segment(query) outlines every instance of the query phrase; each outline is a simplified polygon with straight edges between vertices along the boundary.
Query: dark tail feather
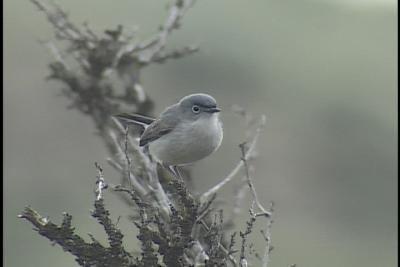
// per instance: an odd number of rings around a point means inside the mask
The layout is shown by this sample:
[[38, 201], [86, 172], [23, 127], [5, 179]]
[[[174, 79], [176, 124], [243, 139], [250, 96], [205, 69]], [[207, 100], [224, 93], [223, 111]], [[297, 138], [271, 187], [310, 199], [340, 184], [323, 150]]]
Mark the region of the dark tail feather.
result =
[[114, 117], [121, 121], [121, 122], [129, 125], [130, 124], [140, 125], [144, 127], [145, 127], [153, 122], [154, 122], [155, 119], [145, 116], [137, 114], [120, 113], [122, 114], [113, 115], [113, 117]]

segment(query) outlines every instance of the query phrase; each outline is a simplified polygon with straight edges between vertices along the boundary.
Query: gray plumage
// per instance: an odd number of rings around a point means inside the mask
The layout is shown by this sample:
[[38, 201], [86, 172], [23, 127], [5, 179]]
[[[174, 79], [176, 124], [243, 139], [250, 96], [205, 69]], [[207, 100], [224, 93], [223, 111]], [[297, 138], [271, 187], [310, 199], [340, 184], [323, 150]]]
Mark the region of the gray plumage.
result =
[[148, 145], [151, 154], [166, 165], [185, 165], [201, 159], [213, 153], [219, 146], [223, 138], [222, 125], [219, 119], [217, 104], [214, 98], [205, 94], [193, 94], [183, 98], [177, 103], [165, 109], [157, 119], [153, 120], [145, 116], [134, 114], [122, 114], [115, 116], [125, 122], [139, 124], [145, 127], [143, 134], [141, 135], [139, 145], [142, 146]]

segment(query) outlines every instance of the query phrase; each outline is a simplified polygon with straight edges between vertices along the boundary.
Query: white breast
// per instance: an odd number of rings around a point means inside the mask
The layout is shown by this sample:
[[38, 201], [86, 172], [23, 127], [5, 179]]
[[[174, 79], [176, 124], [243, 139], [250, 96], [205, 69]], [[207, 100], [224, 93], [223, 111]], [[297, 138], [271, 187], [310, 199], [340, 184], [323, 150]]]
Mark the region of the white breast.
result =
[[203, 159], [215, 151], [221, 144], [223, 136], [222, 126], [217, 114], [213, 114], [212, 116], [200, 118], [194, 122], [180, 123], [173, 131], [150, 143], [149, 148], [151, 154], [164, 163], [168, 165], [184, 165]]

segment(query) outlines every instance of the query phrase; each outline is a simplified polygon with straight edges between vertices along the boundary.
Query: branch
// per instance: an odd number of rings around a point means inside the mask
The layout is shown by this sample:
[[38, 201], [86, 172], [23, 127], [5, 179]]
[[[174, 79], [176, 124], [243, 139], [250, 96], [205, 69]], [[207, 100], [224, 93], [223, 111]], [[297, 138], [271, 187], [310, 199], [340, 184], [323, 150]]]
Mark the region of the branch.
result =
[[110, 247], [105, 247], [92, 237], [92, 242], [88, 243], [78, 235], [74, 233], [75, 229], [71, 224], [72, 216], [63, 212], [63, 219], [60, 226], [53, 223], [48, 219], [42, 216], [30, 207], [26, 207], [19, 217], [25, 219], [34, 225], [39, 234], [45, 237], [51, 241], [59, 245], [66, 251], [68, 251], [75, 256], [78, 263], [83, 266], [111, 266], [132, 267], [136, 266], [133, 262], [133, 257], [123, 248], [122, 243], [123, 236], [121, 232], [111, 220], [109, 212], [105, 207], [102, 196], [102, 192], [105, 184], [101, 168], [96, 162], [96, 167], [98, 170], [96, 192], [96, 199], [94, 204], [95, 208], [92, 214], [103, 226], [108, 238]]
[[95, 190], [96, 198], [97, 201], [101, 199], [102, 199], [102, 192], [104, 188], [105, 190], [108, 186], [105, 182], [103, 174], [103, 170], [100, 165], [96, 162], [95, 163], [95, 167], [96, 167], [98, 171], [98, 175], [95, 177], [97, 178], [96, 182], [97, 186]]
[[162, 63], [169, 59], [178, 59], [183, 57], [194, 53], [200, 50], [199, 49], [197, 46], [188, 46], [190, 47], [185, 47], [181, 49], [176, 49], [170, 52], [166, 53], [161, 52], [156, 54], [153, 58], [153, 62]]
[[241, 160], [242, 160], [246, 176], [246, 180], [252, 194], [254, 202], [261, 211], [261, 213], [255, 213], [255, 217], [259, 216], [263, 216], [270, 217], [271, 215], [271, 213], [265, 209], [259, 201], [257, 193], [255, 189], [249, 173], [249, 170], [246, 156], [245, 147], [245, 143], [243, 143], [238, 146], [241, 148], [242, 157]]
[[[271, 249], [272, 251], [271, 240], [271, 229], [273, 221], [272, 218], [267, 225], [266, 230], [266, 231], [261, 230], [261, 234], [263, 235], [266, 242], [266, 245], [264, 250], [264, 254], [262, 260], [262, 267], [267, 267], [269, 262], [270, 255]], [[273, 202], [271, 202], [270, 206], [270, 210], [272, 213], [273, 209]]]
[[56, 35], [60, 38], [72, 40], [78, 40], [83, 37], [81, 33], [78, 28], [72, 22], [68, 20], [67, 14], [58, 6], [53, 3], [51, 8], [54, 8], [54, 11], [44, 3], [38, 0], [30, 0], [38, 9], [46, 14], [48, 20], [53, 26], [57, 30]]
[[[263, 216], [269, 218], [265, 233], [262, 229], [261, 231], [266, 241], [266, 245], [263, 256], [262, 261], [262, 267], [267, 267], [269, 260], [269, 254], [272, 249], [271, 244], [271, 235], [270, 230], [273, 222], [271, 218], [273, 210], [273, 202], [271, 202], [270, 207], [268, 212], [261, 203], [258, 198], [258, 196], [251, 178], [250, 175], [248, 163], [246, 157], [245, 158], [246, 153], [245, 142], [239, 145], [241, 149], [242, 155], [242, 159], [244, 166], [246, 180], [252, 194], [253, 198], [253, 202], [250, 209], [250, 213], [251, 217], [249, 223], [248, 221], [248, 226], [244, 234], [240, 234], [242, 238], [241, 263], [243, 260], [247, 262], [244, 255], [246, 238], [250, 233], [255, 222], [258, 216]], [[254, 205], [256, 205], [261, 212], [254, 212]]]
[[250, 216], [251, 214], [250, 220], [246, 222], [247, 226], [245, 232], [241, 232], [239, 233], [241, 238], [242, 238], [241, 248], [240, 257], [240, 267], [247, 267], [248, 263], [247, 258], [246, 260], [245, 252], [247, 244], [247, 238], [250, 233], [251, 233], [254, 226], [254, 224], [256, 220], [256, 215], [255, 217], [251, 210], [250, 211]]
[[[202, 194], [201, 199], [202, 203], [206, 201], [211, 195], [216, 193], [226, 184], [232, 180], [244, 165], [244, 161], [242, 160], [240, 161], [239, 161], [235, 168], [229, 173], [227, 177], [222, 180], [218, 184], [211, 188], [209, 190]], [[243, 158], [247, 160], [252, 156], [255, 150], [257, 141], [262, 128], [265, 124], [266, 119], [265, 115], [263, 115], [260, 120], [259, 125], [253, 138], [253, 139], [250, 143], [249, 149], [246, 152]]]
[[163, 50], [166, 45], [167, 39], [169, 35], [172, 31], [180, 26], [182, 18], [183, 18], [189, 8], [193, 6], [196, 0], [175, 0], [175, 3], [170, 7], [168, 16], [164, 23], [161, 27], [160, 32], [154, 37], [149, 40], [142, 43], [137, 47], [140, 51], [139, 58], [141, 62], [146, 63], [153, 61], [156, 56]]

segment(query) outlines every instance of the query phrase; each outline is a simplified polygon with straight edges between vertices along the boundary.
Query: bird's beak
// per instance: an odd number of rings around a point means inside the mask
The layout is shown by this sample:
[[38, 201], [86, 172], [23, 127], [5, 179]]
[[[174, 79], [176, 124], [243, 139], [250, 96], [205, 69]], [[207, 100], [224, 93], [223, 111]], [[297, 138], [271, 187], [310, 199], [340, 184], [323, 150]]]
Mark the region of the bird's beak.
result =
[[221, 111], [222, 110], [216, 107], [212, 107], [214, 108], [210, 108], [206, 109], [206, 112], [212, 113], [216, 113]]

